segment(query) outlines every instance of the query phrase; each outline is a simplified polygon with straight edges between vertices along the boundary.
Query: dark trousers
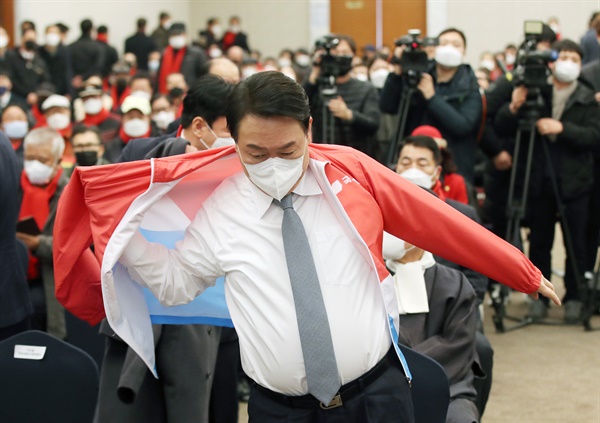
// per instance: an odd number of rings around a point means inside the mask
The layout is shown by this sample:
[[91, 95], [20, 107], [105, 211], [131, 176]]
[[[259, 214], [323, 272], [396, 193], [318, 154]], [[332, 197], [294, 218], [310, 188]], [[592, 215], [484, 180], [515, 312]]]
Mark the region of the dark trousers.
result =
[[211, 390], [209, 420], [210, 423], [238, 423], [238, 402], [237, 393], [238, 371], [238, 364], [240, 360], [239, 341], [234, 329], [225, 327], [221, 329], [221, 336], [215, 368], [213, 384]]
[[494, 352], [490, 343], [486, 336], [480, 332], [476, 332], [475, 343], [476, 349], [481, 367], [485, 374], [485, 378], [475, 378], [474, 385], [477, 392], [477, 396], [476, 405], [480, 416], [482, 417], [491, 391], [493, 376], [493, 356]]
[[[544, 276], [549, 280], [551, 275], [551, 252], [553, 244], [555, 231], [555, 224], [559, 218], [556, 200], [551, 186], [548, 181], [544, 186], [541, 196], [530, 199], [529, 203], [530, 217], [530, 259], [541, 271]], [[580, 300], [576, 278], [571, 262], [575, 258], [581, 277], [584, 273], [586, 258], [586, 234], [588, 214], [589, 195], [584, 195], [574, 199], [563, 202], [566, 220], [571, 236], [575, 257], [570, 257], [567, 250], [565, 275], [564, 280], [566, 291], [563, 301]], [[549, 299], [542, 297], [543, 301], [548, 304]], [[566, 228], [563, 227], [563, 235]]]
[[589, 211], [589, 217], [587, 235], [587, 256], [586, 267], [582, 270], [587, 271], [593, 271], [598, 253], [598, 249], [600, 245], [600, 164], [600, 159], [596, 158], [594, 162], [594, 185], [590, 196]]
[[414, 423], [413, 410], [410, 389], [399, 364], [390, 367], [378, 378], [367, 386], [363, 390], [340, 407], [327, 410], [323, 410], [319, 407], [311, 408], [295, 408], [272, 399], [255, 386], [252, 389], [248, 406], [250, 423], [388, 423], [392, 422], [403, 423]]

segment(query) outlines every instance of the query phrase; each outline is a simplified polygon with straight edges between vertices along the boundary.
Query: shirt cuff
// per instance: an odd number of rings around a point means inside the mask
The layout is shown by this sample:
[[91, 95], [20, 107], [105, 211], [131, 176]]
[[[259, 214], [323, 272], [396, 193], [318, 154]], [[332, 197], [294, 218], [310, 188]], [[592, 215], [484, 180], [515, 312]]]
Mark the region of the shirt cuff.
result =
[[143, 236], [140, 232], [136, 231], [134, 235], [129, 243], [126, 247], [121, 256], [119, 261], [126, 267], [133, 267], [138, 260], [144, 255], [148, 242]]

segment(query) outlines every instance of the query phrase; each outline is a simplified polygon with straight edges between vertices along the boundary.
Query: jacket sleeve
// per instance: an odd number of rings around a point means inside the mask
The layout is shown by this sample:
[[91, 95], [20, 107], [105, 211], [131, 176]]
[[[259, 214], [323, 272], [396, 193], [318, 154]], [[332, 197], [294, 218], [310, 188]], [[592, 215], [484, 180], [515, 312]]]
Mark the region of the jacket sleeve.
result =
[[426, 191], [407, 181], [399, 175], [367, 156], [354, 150], [354, 163], [348, 163], [354, 170], [353, 175], [364, 188], [368, 190], [379, 205], [384, 223], [384, 231], [434, 254], [483, 274], [521, 292], [530, 293], [537, 291], [541, 281], [541, 272], [516, 248]]
[[494, 128], [498, 135], [508, 137], [514, 137], [517, 130], [519, 117], [511, 112], [509, 108], [511, 102], [507, 102], [500, 108], [496, 116], [494, 123]]
[[394, 114], [398, 113], [402, 91], [402, 77], [394, 73], [390, 73], [387, 78], [381, 92], [379, 101], [380, 109], [383, 113]]
[[375, 87], [370, 87], [366, 94], [361, 110], [352, 109], [353, 116], [350, 125], [355, 129], [364, 134], [369, 135], [376, 133], [379, 127], [380, 117], [378, 92]]
[[472, 133], [477, 128], [481, 121], [482, 107], [481, 94], [476, 90], [472, 90], [464, 99], [458, 108], [452, 107], [441, 95], [435, 94], [428, 102], [428, 109], [442, 125], [444, 130], [459, 138], [463, 137], [464, 140], [469, 140], [466, 136]]
[[600, 107], [595, 102], [586, 107], [583, 111], [583, 118], [580, 123], [575, 123], [567, 121], [562, 121], [563, 127], [563, 132], [557, 136], [556, 140], [565, 146], [567, 146], [574, 150], [582, 152], [591, 150], [600, 143]]

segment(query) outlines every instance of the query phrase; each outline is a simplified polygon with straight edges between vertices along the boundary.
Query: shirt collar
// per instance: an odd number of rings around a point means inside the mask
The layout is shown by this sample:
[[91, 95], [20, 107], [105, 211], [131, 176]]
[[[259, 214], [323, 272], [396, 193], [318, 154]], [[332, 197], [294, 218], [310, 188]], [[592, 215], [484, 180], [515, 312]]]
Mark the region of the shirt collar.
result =
[[[292, 192], [295, 194], [302, 196], [306, 196], [319, 195], [323, 193], [310, 166], [309, 166], [297, 186]], [[254, 203], [254, 211], [256, 218], [261, 219], [272, 204], [273, 202], [273, 198], [262, 191], [257, 187], [246, 177], [251, 191], [251, 197]]]

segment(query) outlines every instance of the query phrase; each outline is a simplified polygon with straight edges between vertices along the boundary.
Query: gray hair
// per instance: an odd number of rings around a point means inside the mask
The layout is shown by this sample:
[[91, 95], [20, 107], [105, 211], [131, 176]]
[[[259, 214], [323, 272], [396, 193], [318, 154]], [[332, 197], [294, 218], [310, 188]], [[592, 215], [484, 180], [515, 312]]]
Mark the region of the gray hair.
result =
[[45, 128], [39, 128], [31, 131], [24, 137], [24, 149], [28, 146], [38, 146], [47, 144], [51, 144], [51, 149], [55, 159], [57, 161], [61, 159], [65, 149], [65, 143], [61, 135], [56, 131], [47, 127]]

